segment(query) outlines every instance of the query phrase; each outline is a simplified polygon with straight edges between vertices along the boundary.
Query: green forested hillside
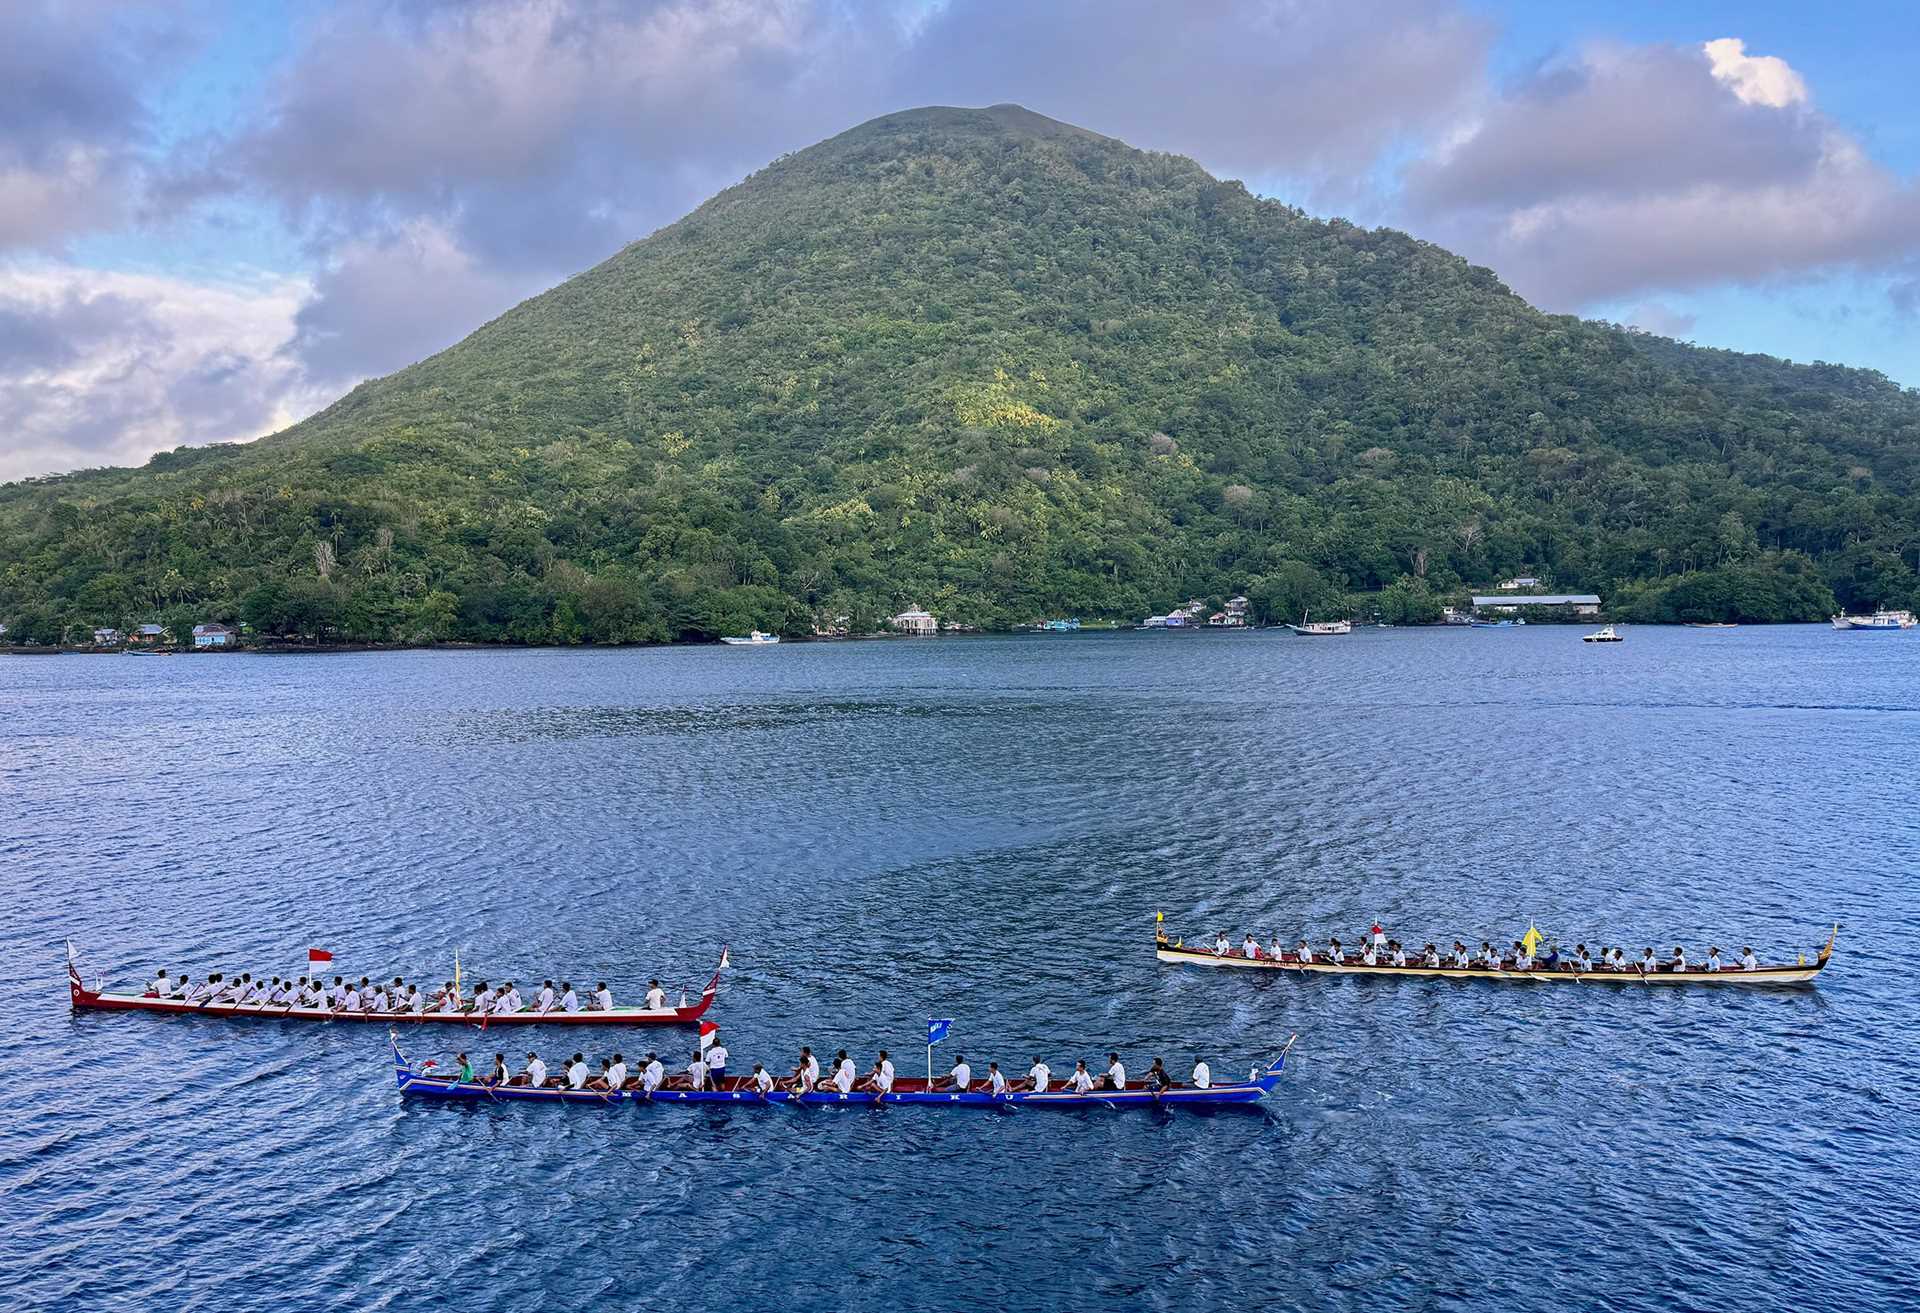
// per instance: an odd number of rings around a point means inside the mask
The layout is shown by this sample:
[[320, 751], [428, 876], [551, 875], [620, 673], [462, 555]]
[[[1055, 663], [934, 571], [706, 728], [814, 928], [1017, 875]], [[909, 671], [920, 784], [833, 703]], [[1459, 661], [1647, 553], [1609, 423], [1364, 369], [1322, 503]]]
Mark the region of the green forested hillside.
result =
[[623, 642], [806, 627], [842, 615], [858, 630], [911, 603], [976, 626], [1061, 615], [1137, 617], [1184, 599], [1247, 592], [1264, 615], [1330, 610], [1363, 591], [1392, 618], [1421, 618], [1439, 595], [1525, 569], [1640, 618], [1815, 619], [1831, 607], [1920, 601], [1920, 397], [1872, 373], [1711, 351], [1531, 310], [1489, 272], [1399, 233], [1315, 220], [1172, 156], [1146, 153], [1012, 107], [896, 113], [773, 164], [677, 223], [500, 318], [445, 353], [362, 387], [302, 425], [254, 444], [174, 451], [135, 471], [94, 471], [0, 489], [0, 616], [28, 635], [171, 614], [349, 638]]

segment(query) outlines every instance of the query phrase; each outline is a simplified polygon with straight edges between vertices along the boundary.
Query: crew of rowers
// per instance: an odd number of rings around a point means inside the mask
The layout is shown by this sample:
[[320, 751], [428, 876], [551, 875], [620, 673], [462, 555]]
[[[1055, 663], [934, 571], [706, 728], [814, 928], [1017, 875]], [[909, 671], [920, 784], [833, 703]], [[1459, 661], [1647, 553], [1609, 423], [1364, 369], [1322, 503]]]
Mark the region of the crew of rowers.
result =
[[[1457, 939], [1445, 954], [1432, 942], [1413, 952], [1376, 926], [1354, 951], [1333, 937], [1325, 950], [1314, 950], [1305, 939], [1299, 940], [1292, 951], [1285, 951], [1277, 934], [1266, 948], [1248, 933], [1236, 951], [1224, 931], [1218, 933], [1212, 949], [1217, 956], [1237, 956], [1285, 963], [1498, 970], [1511, 971], [1556, 970], [1583, 972], [1605, 971], [1650, 973], [1724, 970], [1719, 947], [1710, 947], [1704, 960], [1689, 963], [1684, 947], [1676, 945], [1670, 957], [1661, 960], [1649, 946], [1637, 961], [1629, 961], [1623, 947], [1601, 947], [1595, 955], [1582, 942], [1569, 956], [1560, 953], [1556, 944], [1538, 956], [1522, 941], [1515, 940], [1508, 954], [1484, 940], [1477, 953]], [[1758, 970], [1760, 965], [1751, 946], [1743, 947], [1737, 970]]]
[[[511, 1071], [503, 1054], [496, 1054], [490, 1072], [479, 1075], [465, 1052], [457, 1055], [449, 1075], [463, 1083], [493, 1086], [546, 1088], [605, 1095], [625, 1091], [648, 1097], [658, 1091], [736, 1090], [758, 1094], [824, 1092], [890, 1094], [896, 1087], [895, 1067], [886, 1049], [880, 1050], [871, 1068], [861, 1077], [846, 1049], [839, 1050], [825, 1070], [810, 1047], [802, 1046], [794, 1070], [779, 1078], [758, 1062], [737, 1085], [727, 1085], [728, 1051], [717, 1041], [705, 1050], [696, 1050], [683, 1070], [670, 1073], [655, 1051], [646, 1053], [644, 1061], [631, 1068], [621, 1053], [602, 1060], [596, 1073], [578, 1051], [552, 1069], [536, 1052], [529, 1052], [519, 1071]], [[1069, 1093], [1083, 1095], [1134, 1089], [1156, 1094], [1176, 1087], [1161, 1058], [1156, 1057], [1137, 1083], [1132, 1085], [1118, 1053], [1108, 1053], [1106, 1068], [1096, 1076], [1083, 1060], [1076, 1061], [1073, 1071], [1057, 1084], [1050, 1065], [1036, 1055], [1026, 1075], [1010, 1079], [994, 1061], [978, 1079], [962, 1054], [958, 1055], [948, 1072], [931, 1083], [913, 1082], [915, 1092], [1003, 1095], [1014, 1093]], [[1210, 1065], [1196, 1057], [1187, 1086], [1196, 1089], [1212, 1088]]]
[[[530, 1012], [534, 1014], [609, 1011], [614, 1008], [612, 993], [604, 980], [583, 998], [570, 982], [546, 980], [530, 998], [524, 997], [511, 980], [496, 988], [481, 980], [472, 996], [465, 996], [453, 980], [431, 994], [397, 976], [389, 985], [362, 977], [356, 984], [336, 975], [329, 985], [317, 977], [256, 979], [246, 972], [231, 980], [216, 972], [196, 984], [185, 975], [173, 979], [163, 967], [146, 983], [145, 996], [202, 1005], [228, 1005], [294, 1008], [356, 1014], [423, 1015], [428, 1013], [485, 1016]], [[643, 1006], [649, 1011], [673, 1010], [658, 979], [650, 981]]]

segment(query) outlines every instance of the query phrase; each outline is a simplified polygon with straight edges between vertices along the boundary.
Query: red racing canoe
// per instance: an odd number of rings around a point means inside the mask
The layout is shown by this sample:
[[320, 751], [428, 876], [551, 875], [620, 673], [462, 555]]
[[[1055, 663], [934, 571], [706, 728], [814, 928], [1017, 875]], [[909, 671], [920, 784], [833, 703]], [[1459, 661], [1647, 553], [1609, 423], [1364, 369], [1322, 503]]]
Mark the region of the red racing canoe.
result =
[[610, 1009], [572, 1012], [527, 1008], [511, 1013], [434, 1012], [352, 1012], [269, 1004], [195, 1003], [155, 995], [113, 992], [85, 986], [69, 942], [67, 966], [73, 1010], [135, 1011], [171, 1015], [188, 1015], [230, 1018], [325, 1022], [440, 1023], [469, 1024], [485, 1027], [508, 1025], [593, 1026], [685, 1025], [697, 1022], [713, 1003], [726, 961], [726, 948], [722, 950], [721, 961], [696, 1002], [660, 1009], [625, 1006]]

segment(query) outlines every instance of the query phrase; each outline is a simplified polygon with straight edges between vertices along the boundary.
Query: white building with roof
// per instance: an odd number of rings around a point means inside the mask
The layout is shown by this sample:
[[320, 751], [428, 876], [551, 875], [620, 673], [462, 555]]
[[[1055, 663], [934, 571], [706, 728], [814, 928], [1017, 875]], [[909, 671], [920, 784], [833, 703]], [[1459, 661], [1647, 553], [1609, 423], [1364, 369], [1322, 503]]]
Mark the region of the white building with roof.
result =
[[1490, 610], [1510, 613], [1525, 608], [1563, 609], [1574, 615], [1591, 616], [1599, 614], [1602, 604], [1598, 595], [1584, 594], [1522, 594], [1502, 593], [1490, 595], [1472, 595], [1472, 605], [1477, 610]]

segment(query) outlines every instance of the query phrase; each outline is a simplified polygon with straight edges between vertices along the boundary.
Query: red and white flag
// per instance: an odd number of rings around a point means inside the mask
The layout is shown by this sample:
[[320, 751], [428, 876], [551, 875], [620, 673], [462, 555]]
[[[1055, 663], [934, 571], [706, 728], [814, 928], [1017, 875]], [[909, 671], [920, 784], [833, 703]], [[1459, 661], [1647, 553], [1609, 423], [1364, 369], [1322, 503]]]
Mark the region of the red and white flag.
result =
[[702, 1019], [699, 1025], [698, 1043], [700, 1052], [704, 1055], [717, 1040], [718, 1027], [716, 1023]]
[[308, 951], [308, 960], [310, 964], [330, 963], [333, 959], [333, 955], [328, 951], [311, 947]]

